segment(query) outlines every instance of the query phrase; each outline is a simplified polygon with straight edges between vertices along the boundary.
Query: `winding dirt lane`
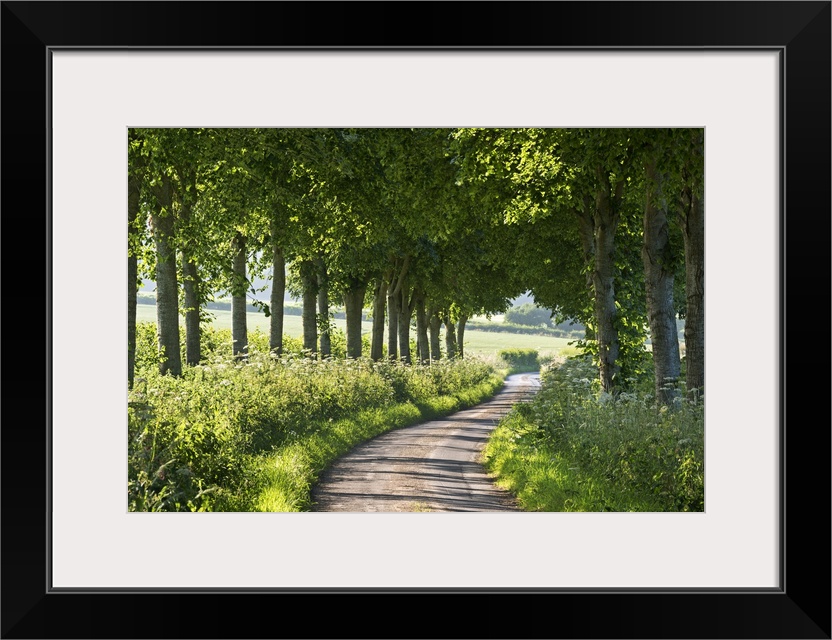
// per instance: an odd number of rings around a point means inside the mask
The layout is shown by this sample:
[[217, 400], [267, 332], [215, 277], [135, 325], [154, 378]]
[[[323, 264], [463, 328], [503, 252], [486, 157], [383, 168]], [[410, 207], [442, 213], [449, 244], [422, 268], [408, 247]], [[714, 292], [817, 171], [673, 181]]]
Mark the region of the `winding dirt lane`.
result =
[[501, 391], [491, 399], [481, 404], [443, 418], [391, 431], [359, 446], [333, 464], [322, 476], [312, 492], [313, 511], [342, 512], [392, 512], [415, 511], [450, 512], [518, 511], [511, 494], [493, 485], [479, 461], [480, 454], [490, 432], [513, 405], [529, 398], [539, 387], [539, 374], [516, 374], [508, 377]]

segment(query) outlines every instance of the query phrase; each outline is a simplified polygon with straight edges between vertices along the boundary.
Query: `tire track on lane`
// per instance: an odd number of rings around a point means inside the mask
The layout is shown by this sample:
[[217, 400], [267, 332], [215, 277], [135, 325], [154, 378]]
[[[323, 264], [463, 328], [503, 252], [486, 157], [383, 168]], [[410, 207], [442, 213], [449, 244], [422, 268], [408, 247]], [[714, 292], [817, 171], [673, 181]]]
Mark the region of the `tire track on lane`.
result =
[[539, 387], [539, 376], [535, 374], [516, 374], [508, 377], [502, 389], [491, 399], [476, 406], [439, 419], [391, 431], [360, 445], [334, 463], [322, 475], [312, 492], [313, 511], [374, 512], [436, 511], [445, 512], [518, 511], [512, 495], [494, 485], [479, 462], [480, 454], [491, 431], [512, 406], [529, 398]]

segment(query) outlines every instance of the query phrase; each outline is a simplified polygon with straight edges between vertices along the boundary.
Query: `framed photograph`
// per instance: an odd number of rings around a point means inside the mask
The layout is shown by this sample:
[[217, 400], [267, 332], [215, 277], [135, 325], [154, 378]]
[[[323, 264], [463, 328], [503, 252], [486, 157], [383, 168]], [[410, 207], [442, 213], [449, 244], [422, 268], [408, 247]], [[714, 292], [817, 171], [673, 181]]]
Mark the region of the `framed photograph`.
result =
[[[3, 166], [5, 423], [2, 432], [2, 636], [10, 638], [459, 636], [494, 637], [830, 638], [830, 620], [828, 366], [815, 346], [818, 322], [828, 327], [830, 207], [830, 8], [828, 2], [255, 3], [2, 2], [4, 162]], [[125, 503], [125, 207], [128, 127], [705, 127], [706, 323], [706, 507], [704, 513], [535, 513], [521, 514], [127, 513]], [[399, 630], [350, 622], [377, 606], [403, 625]], [[461, 620], [459, 606], [471, 602], [475, 608]], [[302, 606], [317, 607], [310, 622]]]

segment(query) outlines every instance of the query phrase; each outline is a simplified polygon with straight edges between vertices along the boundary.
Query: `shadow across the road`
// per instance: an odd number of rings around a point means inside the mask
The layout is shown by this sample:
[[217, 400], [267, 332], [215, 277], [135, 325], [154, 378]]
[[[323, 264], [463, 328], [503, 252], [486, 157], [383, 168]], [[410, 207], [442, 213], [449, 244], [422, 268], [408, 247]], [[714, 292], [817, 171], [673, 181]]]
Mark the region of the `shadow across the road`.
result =
[[515, 501], [507, 492], [495, 486], [479, 462], [479, 452], [499, 420], [515, 405], [531, 398], [536, 390], [532, 376], [510, 376], [510, 381], [496, 397], [447, 417], [390, 431], [358, 447], [331, 466], [312, 490], [312, 511], [336, 511], [353, 513], [427, 511], [450, 512], [518, 511]]

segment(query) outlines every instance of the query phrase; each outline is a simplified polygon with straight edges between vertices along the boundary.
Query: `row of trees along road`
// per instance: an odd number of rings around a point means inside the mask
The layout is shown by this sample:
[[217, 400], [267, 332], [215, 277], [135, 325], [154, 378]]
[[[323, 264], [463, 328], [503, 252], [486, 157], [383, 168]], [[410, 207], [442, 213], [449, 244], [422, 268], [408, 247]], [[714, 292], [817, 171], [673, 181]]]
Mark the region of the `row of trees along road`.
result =
[[[179, 376], [184, 366], [200, 363], [200, 325], [206, 320], [203, 305], [218, 291], [232, 295], [233, 351], [244, 358], [247, 349], [246, 304], [253, 277], [272, 277], [271, 304], [258, 303], [270, 320], [270, 347], [278, 355], [283, 349], [283, 302], [288, 280], [297, 282], [303, 297], [303, 345], [312, 353], [329, 356], [329, 304], [337, 300], [346, 306], [347, 357], [385, 357], [400, 361], [428, 363], [440, 357], [440, 329], [445, 326], [445, 355], [462, 357], [465, 323], [471, 315], [504, 312], [511, 299], [528, 290], [561, 318], [572, 318], [588, 327], [583, 347], [597, 358], [601, 388], [609, 393], [621, 389], [645, 366], [644, 337], [651, 337], [657, 396], [663, 403], [674, 399], [681, 369], [675, 319], [684, 316], [688, 392], [701, 394], [704, 387], [704, 133], [702, 129], [129, 129], [128, 204], [128, 379], [133, 384], [136, 296], [141, 277], [156, 281], [158, 342], [161, 372]], [[361, 309], [372, 308], [371, 353], [362, 353]], [[185, 364], [180, 359], [179, 316], [185, 321]], [[417, 353], [410, 353], [410, 335], [415, 325]]]

